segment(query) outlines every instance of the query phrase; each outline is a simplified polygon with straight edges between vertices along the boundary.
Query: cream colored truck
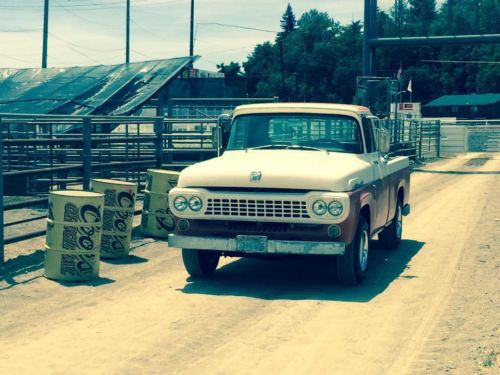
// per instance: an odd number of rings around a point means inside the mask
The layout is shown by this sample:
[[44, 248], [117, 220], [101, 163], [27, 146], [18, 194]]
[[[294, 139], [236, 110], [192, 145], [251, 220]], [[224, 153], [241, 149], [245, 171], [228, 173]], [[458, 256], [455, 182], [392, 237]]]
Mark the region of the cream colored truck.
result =
[[233, 111], [229, 142], [222, 156], [188, 167], [181, 173], [178, 184], [169, 194], [170, 209], [175, 217], [176, 231], [169, 236], [169, 247], [182, 248], [182, 256], [186, 270], [192, 277], [204, 277], [215, 273], [220, 256], [242, 256], [276, 254], [293, 254], [327, 256], [335, 256], [338, 279], [344, 283], [355, 284], [361, 282], [367, 271], [371, 238], [377, 234], [382, 248], [393, 249], [398, 248], [402, 233], [402, 216], [409, 214], [410, 173], [408, 157], [388, 157], [389, 133], [367, 108], [353, 105], [292, 103], [242, 105]]

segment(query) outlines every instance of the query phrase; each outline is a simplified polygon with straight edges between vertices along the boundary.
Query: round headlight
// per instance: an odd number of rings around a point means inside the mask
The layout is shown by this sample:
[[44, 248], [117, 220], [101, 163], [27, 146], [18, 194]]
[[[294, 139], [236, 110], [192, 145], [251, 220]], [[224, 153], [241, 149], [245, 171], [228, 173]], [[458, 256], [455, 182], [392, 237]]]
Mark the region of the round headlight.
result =
[[178, 211], [183, 211], [188, 207], [188, 203], [186, 198], [182, 196], [179, 196], [175, 198], [173, 204], [174, 208]]
[[333, 216], [338, 216], [342, 214], [343, 210], [343, 204], [338, 201], [333, 201], [329, 203], [328, 208], [329, 213]]
[[196, 211], [200, 211], [203, 206], [203, 202], [202, 201], [199, 197], [195, 196], [194, 196], [190, 198], [188, 203], [191, 210]]
[[327, 205], [324, 201], [320, 200], [318, 200], [313, 203], [312, 208], [314, 214], [321, 216], [327, 213]]

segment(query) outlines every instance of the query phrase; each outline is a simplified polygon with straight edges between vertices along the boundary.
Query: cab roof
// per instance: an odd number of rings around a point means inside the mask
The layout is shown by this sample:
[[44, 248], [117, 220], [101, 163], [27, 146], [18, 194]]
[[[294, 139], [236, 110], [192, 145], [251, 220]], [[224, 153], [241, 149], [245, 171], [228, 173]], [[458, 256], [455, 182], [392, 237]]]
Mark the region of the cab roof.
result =
[[266, 103], [262, 104], [254, 104], [238, 106], [234, 111], [234, 115], [256, 113], [262, 112], [269, 113], [296, 113], [300, 112], [311, 113], [317, 112], [322, 113], [328, 113], [333, 114], [337, 112], [349, 112], [356, 115], [367, 114], [371, 114], [369, 108], [363, 106], [343, 104], [327, 103]]

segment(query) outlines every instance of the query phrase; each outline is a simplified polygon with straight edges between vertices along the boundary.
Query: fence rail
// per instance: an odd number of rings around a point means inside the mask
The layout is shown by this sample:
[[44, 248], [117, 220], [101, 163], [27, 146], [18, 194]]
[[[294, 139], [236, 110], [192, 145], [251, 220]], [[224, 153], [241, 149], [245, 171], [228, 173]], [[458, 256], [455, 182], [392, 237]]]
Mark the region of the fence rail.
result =
[[[0, 114], [0, 148], [2, 152], [2, 167], [0, 171], [0, 222], [11, 234], [4, 239], [4, 229], [0, 230], [0, 266], [4, 258], [4, 244], [36, 237], [46, 233], [41, 229], [28, 231], [22, 234], [12, 233], [16, 226], [44, 219], [45, 215], [38, 215], [5, 221], [4, 212], [36, 207], [46, 208], [48, 192], [53, 189], [88, 189], [91, 177], [116, 178], [137, 182], [142, 186], [145, 180], [146, 169], [153, 167], [161, 167], [178, 170], [199, 161], [216, 156], [219, 150], [219, 131], [216, 118], [179, 119], [156, 117], [132, 117], [29, 115]], [[392, 154], [421, 159], [439, 155], [439, 122], [395, 121], [389, 124], [392, 134]], [[27, 200], [19, 202], [3, 202], [3, 196], [30, 196]]]
[[407, 156], [413, 159], [418, 160], [439, 157], [440, 141], [440, 133], [441, 125], [439, 121], [396, 120], [383, 120], [385, 127], [391, 129], [391, 155], [398, 155]]
[[[5, 238], [3, 228], [8, 228], [7, 232], [13, 233], [17, 225], [33, 222], [43, 219], [46, 215], [38, 215], [34, 217], [5, 220], [4, 213], [12, 210], [39, 207], [46, 208], [48, 192], [53, 189], [89, 189], [91, 177], [104, 178], [118, 178], [139, 183], [142, 187], [147, 168], [164, 167], [174, 169], [180, 169], [195, 162], [217, 155], [219, 149], [216, 128], [217, 121], [213, 118], [191, 119], [166, 119], [162, 117], [122, 117], [88, 116], [31, 115], [0, 114], [0, 148], [2, 152], [2, 165], [0, 172], [0, 224], [4, 224], [0, 234], [0, 266], [4, 258], [4, 244], [31, 238], [44, 234], [44, 230], [29, 231], [20, 235], [14, 233]], [[3, 196], [28, 196], [32, 198], [21, 202], [4, 202]]]

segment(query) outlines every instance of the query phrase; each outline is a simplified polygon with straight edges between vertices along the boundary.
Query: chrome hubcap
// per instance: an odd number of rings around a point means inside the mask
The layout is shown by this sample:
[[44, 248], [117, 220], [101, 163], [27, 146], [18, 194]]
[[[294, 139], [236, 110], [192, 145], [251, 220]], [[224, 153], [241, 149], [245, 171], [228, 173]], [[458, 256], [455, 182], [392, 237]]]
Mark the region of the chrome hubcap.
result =
[[363, 231], [363, 232], [360, 239], [359, 250], [359, 258], [360, 268], [363, 273], [366, 270], [368, 261], [369, 241], [368, 235], [367, 231]]
[[396, 225], [396, 234], [398, 239], [401, 239], [402, 235], [402, 212], [401, 207], [399, 204], [397, 207], [396, 216], [397, 220]]

